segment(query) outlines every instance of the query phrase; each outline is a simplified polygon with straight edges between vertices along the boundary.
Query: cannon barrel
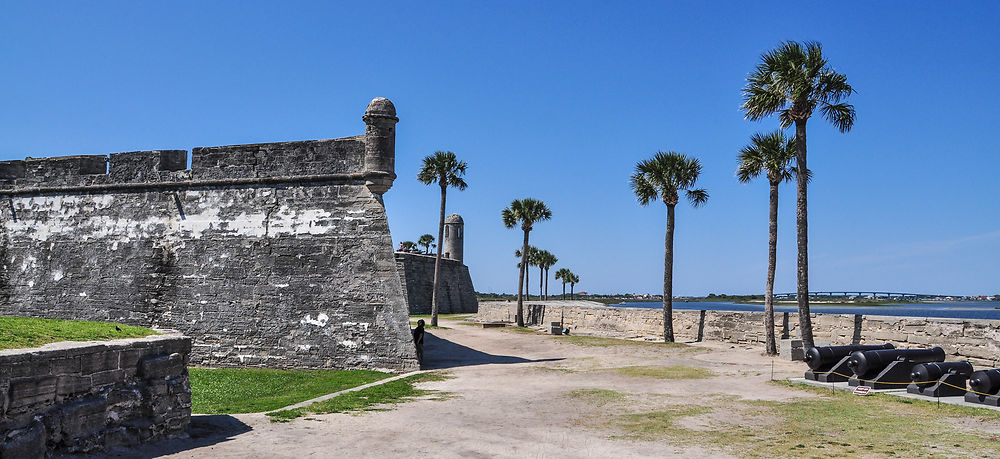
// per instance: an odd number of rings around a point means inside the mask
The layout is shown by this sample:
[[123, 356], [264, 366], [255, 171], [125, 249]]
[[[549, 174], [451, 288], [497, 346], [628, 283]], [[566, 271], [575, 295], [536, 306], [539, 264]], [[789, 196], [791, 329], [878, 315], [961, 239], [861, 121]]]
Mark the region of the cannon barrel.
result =
[[972, 374], [974, 370], [972, 365], [967, 361], [962, 361], [958, 362], [926, 363], [915, 365], [910, 375], [912, 381], [916, 383], [932, 383], [939, 379], [950, 372], [967, 377]]
[[1000, 390], [1000, 369], [988, 369], [986, 370], [980, 370], [972, 373], [969, 381], [969, 385], [972, 390], [980, 393], [989, 394], [997, 394]]
[[939, 347], [935, 347], [930, 349], [898, 349], [863, 351], [857, 351], [852, 353], [848, 365], [856, 375], [864, 375], [876, 370], [880, 371], [896, 360], [906, 360], [913, 363], [943, 362], [945, 358], [945, 353], [943, 349]]
[[894, 349], [893, 344], [888, 343], [880, 345], [854, 345], [832, 346], [812, 347], [807, 350], [803, 359], [809, 366], [813, 370], [818, 370], [824, 366], [833, 364], [857, 351]]

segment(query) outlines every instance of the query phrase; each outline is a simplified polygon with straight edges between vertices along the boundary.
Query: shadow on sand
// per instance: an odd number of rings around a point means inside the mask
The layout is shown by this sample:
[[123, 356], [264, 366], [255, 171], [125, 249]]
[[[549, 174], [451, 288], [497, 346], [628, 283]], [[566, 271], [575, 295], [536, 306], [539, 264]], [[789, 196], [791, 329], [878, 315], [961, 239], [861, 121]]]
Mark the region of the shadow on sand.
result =
[[[152, 458], [170, 454], [175, 454], [196, 448], [214, 445], [227, 441], [238, 435], [251, 431], [251, 427], [234, 417], [227, 415], [192, 415], [190, 427], [188, 431], [188, 438], [180, 438], [170, 439], [133, 447], [117, 447], [103, 453], [88, 457], [115, 458]], [[79, 456], [68, 455], [59, 457], [70, 457], [74, 458]]]
[[424, 360], [420, 369], [441, 369], [467, 366], [493, 364], [511, 364], [556, 361], [565, 360], [562, 358], [537, 359], [533, 360], [514, 356], [496, 355], [490, 354], [440, 338], [426, 331], [424, 341]]

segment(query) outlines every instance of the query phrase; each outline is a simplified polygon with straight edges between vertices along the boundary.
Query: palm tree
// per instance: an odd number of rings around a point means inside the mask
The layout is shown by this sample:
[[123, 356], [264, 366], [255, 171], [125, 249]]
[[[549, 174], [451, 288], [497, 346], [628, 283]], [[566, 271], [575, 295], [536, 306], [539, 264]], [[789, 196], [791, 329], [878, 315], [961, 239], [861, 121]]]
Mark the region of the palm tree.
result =
[[[426, 186], [436, 182], [440, 185], [441, 196], [438, 241], [443, 239], [444, 224], [446, 205], [446, 191], [449, 186], [462, 190], [466, 189], [467, 184], [462, 177], [466, 173], [467, 163], [457, 160], [456, 155], [449, 151], [438, 151], [423, 159], [422, 167], [416, 178]], [[442, 246], [438, 243], [436, 255], [432, 296], [432, 309], [431, 326], [438, 326], [438, 302], [439, 274], [442, 255]]]
[[538, 255], [538, 265], [544, 272], [544, 299], [548, 300], [548, 293], [547, 289], [549, 276], [549, 268], [558, 262], [558, 258], [550, 252], [546, 250], [541, 250]]
[[562, 295], [562, 299], [565, 300], [566, 284], [569, 283], [572, 278], [573, 274], [569, 269], [565, 268], [561, 268], [556, 272], [555, 277], [557, 280], [561, 280], [563, 289]]
[[514, 200], [508, 208], [503, 209], [501, 215], [504, 225], [508, 228], [513, 228], [519, 224], [523, 232], [522, 259], [519, 272], [518, 291], [518, 298], [516, 320], [518, 326], [524, 327], [522, 286], [524, 286], [525, 276], [528, 260], [529, 234], [535, 223], [551, 219], [552, 212], [543, 202], [532, 198], [525, 198], [518, 200]]
[[693, 206], [697, 207], [707, 202], [708, 194], [704, 189], [693, 188], [702, 169], [699, 160], [674, 152], [658, 152], [653, 158], [639, 162], [631, 179], [631, 186], [641, 205], [645, 206], [659, 199], [667, 206], [667, 215], [665, 244], [663, 308], [664, 314], [664, 342], [674, 342], [672, 319], [672, 290], [674, 210], [679, 201], [679, 193], [683, 191]]
[[[530, 291], [529, 287], [530, 281], [530, 266], [537, 266], [537, 261], [539, 249], [534, 246], [529, 246], [527, 258], [528, 261], [525, 270], [525, 278], [524, 291], [526, 300], [530, 300]], [[523, 258], [520, 248], [514, 251], [514, 256], [518, 258]], [[518, 268], [521, 269], [521, 262], [518, 262]]]
[[412, 241], [404, 241], [400, 244], [403, 251], [409, 252], [413, 251], [416, 247], [417, 244]]
[[808, 278], [807, 159], [806, 125], [814, 110], [818, 109], [825, 119], [845, 134], [852, 128], [856, 117], [853, 105], [846, 103], [845, 99], [856, 91], [847, 83], [847, 77], [833, 70], [823, 56], [821, 43], [813, 42], [800, 43], [793, 41], [786, 41], [776, 48], [763, 54], [760, 62], [747, 78], [747, 84], [743, 90], [744, 101], [742, 106], [746, 119], [756, 121], [778, 113], [781, 127], [795, 126], [797, 181], [797, 297], [801, 336], [804, 346], [813, 347], [812, 326], [809, 313]]
[[573, 292], [575, 285], [575, 284], [580, 282], [580, 279], [578, 275], [574, 274], [572, 274], [570, 278], [571, 294], [571, 301], [573, 298]]
[[770, 134], [755, 134], [751, 140], [752, 144], [742, 148], [738, 157], [739, 164], [736, 174], [739, 182], [748, 183], [763, 173], [767, 177], [770, 187], [769, 220], [769, 254], [765, 296], [765, 313], [766, 351], [768, 355], [777, 355], [774, 328], [773, 294], [776, 260], [778, 197], [779, 183], [790, 181], [794, 175], [794, 167], [793, 162], [796, 156], [795, 140], [784, 136], [783, 131], [777, 130]]
[[420, 236], [417, 242], [417, 244], [425, 248], [425, 253], [430, 255], [430, 249], [434, 244], [435, 239], [433, 235], [429, 234], [425, 234]]

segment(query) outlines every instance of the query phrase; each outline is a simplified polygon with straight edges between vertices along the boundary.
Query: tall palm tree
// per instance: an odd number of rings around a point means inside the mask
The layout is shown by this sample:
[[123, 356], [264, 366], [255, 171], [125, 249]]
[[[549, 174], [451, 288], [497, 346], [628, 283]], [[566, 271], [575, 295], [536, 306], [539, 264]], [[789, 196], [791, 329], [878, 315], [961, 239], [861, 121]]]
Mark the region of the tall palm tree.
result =
[[766, 175], [770, 186], [769, 219], [769, 252], [765, 297], [765, 315], [766, 351], [768, 355], [777, 355], [774, 327], [773, 295], [776, 261], [778, 194], [779, 183], [790, 181], [794, 176], [794, 162], [796, 155], [795, 139], [784, 137], [783, 131], [778, 130], [768, 134], [755, 134], [751, 140], [751, 144], [743, 147], [738, 157], [739, 164], [736, 173], [738, 180], [743, 183], [748, 183], [762, 174]]
[[580, 282], [580, 278], [579, 276], [575, 274], [571, 274], [570, 280], [571, 292], [571, 301], [573, 298], [573, 292], [575, 285], [575, 284]]
[[572, 278], [572, 272], [567, 268], [561, 268], [556, 272], [555, 277], [557, 280], [561, 280], [563, 289], [562, 294], [562, 299], [565, 300], [566, 284], [569, 283]]
[[[440, 207], [439, 230], [437, 240], [442, 241], [443, 237], [447, 190], [448, 186], [463, 190], [468, 186], [463, 177], [466, 173], [467, 165], [464, 161], [459, 161], [454, 153], [449, 151], [438, 151], [433, 154], [424, 158], [421, 169], [417, 176], [418, 180], [426, 186], [436, 182], [440, 187]], [[442, 244], [438, 244], [436, 255], [432, 296], [432, 309], [431, 326], [438, 326], [438, 304], [439, 274], [442, 255]]]
[[544, 299], [548, 300], [548, 289], [549, 269], [558, 262], [558, 258], [553, 254], [546, 250], [539, 251], [538, 260], [540, 269], [544, 271]]
[[430, 254], [430, 248], [434, 245], [435, 239], [433, 235], [429, 234], [425, 234], [420, 236], [417, 242], [417, 244], [425, 248], [425, 253]]
[[709, 197], [705, 189], [693, 188], [701, 171], [700, 162], [695, 158], [690, 158], [677, 152], [659, 152], [652, 158], [637, 163], [634, 173], [631, 177], [631, 186], [641, 205], [645, 206], [659, 199], [667, 206], [667, 215], [665, 243], [663, 308], [664, 314], [664, 342], [674, 342], [672, 318], [672, 282], [673, 260], [674, 210], [679, 201], [679, 193], [683, 192], [694, 207], [704, 204]]
[[543, 202], [532, 198], [513, 200], [509, 207], [502, 210], [501, 216], [504, 224], [507, 228], [513, 228], [519, 224], [523, 232], [522, 259], [519, 271], [518, 292], [518, 298], [516, 320], [518, 326], [524, 327], [523, 308], [524, 299], [521, 292], [524, 285], [526, 268], [528, 263], [529, 234], [535, 223], [551, 219], [552, 213]]
[[755, 69], [747, 78], [747, 84], [743, 89], [745, 119], [756, 121], [778, 113], [781, 127], [795, 126], [797, 181], [797, 297], [801, 335], [804, 346], [810, 347], [814, 344], [809, 309], [808, 271], [807, 160], [806, 123], [817, 108], [824, 118], [844, 134], [852, 128], [856, 116], [854, 106], [845, 102], [846, 98], [856, 91], [847, 83], [846, 75], [835, 72], [823, 56], [821, 43], [813, 42], [800, 43], [793, 41], [786, 41], [774, 49], [763, 54]]
[[[539, 250], [534, 246], [529, 246], [527, 256], [527, 266], [525, 269], [525, 277], [524, 292], [526, 300], [530, 300], [530, 291], [529, 287], [530, 281], [530, 266], [537, 266], [537, 262]], [[523, 258], [520, 248], [514, 251], [514, 256], [518, 258]], [[518, 268], [521, 268], [521, 262], [518, 263]]]

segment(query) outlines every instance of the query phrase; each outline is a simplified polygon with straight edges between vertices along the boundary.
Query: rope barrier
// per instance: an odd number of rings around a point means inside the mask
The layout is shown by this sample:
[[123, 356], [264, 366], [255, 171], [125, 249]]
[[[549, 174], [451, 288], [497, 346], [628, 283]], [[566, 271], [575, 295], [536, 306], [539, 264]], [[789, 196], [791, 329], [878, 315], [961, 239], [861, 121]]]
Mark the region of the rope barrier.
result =
[[853, 375], [846, 375], [835, 371], [819, 372], [812, 371], [810, 370], [805, 373], [818, 374], [833, 374], [851, 379], [855, 379], [859, 381], [873, 383], [890, 385], [931, 384], [940, 382], [941, 384], [983, 396], [991, 396], [996, 397], [1000, 395], [996, 394], [983, 393], [955, 385], [942, 381], [937, 380], [916, 382], [888, 382], [869, 380], [858, 378]]

